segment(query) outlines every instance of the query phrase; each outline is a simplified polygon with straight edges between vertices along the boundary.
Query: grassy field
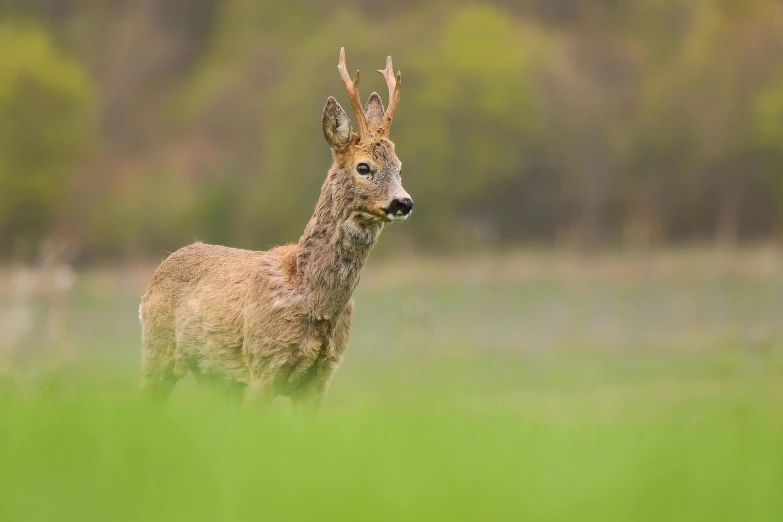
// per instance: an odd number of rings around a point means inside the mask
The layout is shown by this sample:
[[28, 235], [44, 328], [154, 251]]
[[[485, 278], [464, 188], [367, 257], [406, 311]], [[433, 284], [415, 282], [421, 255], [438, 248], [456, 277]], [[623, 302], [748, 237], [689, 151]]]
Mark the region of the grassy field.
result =
[[[137, 395], [138, 337], [136, 307], [150, 268], [83, 273], [68, 302], [68, 330], [54, 347], [29, 343], [16, 355], [0, 386], [0, 521], [33, 520], [601, 520], [742, 520], [783, 520], [783, 267], [780, 255], [762, 251], [717, 258], [710, 252], [667, 253], [649, 257], [607, 256], [584, 258], [518, 254], [461, 261], [418, 260], [400, 264], [371, 264], [357, 293], [355, 327], [347, 356], [319, 417], [305, 418], [290, 415], [283, 400], [264, 414], [224, 402], [185, 380], [163, 407], [143, 403]], [[36, 303], [36, 315], [45, 316], [46, 306]]]

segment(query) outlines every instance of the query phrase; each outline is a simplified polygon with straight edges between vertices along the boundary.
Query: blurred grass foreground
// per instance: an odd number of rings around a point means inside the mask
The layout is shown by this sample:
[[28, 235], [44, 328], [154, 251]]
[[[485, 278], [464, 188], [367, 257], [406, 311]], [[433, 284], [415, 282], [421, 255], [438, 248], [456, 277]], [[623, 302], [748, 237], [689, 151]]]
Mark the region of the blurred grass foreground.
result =
[[[781, 495], [783, 448], [780, 402], [747, 392], [688, 403], [660, 413], [654, 420], [619, 414], [607, 419], [590, 414], [590, 401], [578, 400], [550, 408], [548, 419], [511, 405], [493, 405], [492, 395], [481, 390], [473, 397], [490, 402], [484, 411], [471, 411], [442, 402], [428, 406], [392, 400], [338, 415], [332, 412], [314, 420], [254, 414], [225, 407], [204, 397], [189, 396], [165, 409], [152, 410], [125, 394], [110, 393], [97, 381], [79, 383], [79, 391], [63, 395], [60, 391], [14, 401], [0, 399], [1, 430], [0, 513], [3, 520], [416, 520], [674, 520], [779, 520], [783, 514]], [[625, 407], [631, 399], [620, 392], [612, 399]], [[429, 367], [435, 379], [448, 377]]]
[[165, 406], [142, 403], [137, 387], [139, 340], [135, 316], [139, 296], [153, 266], [76, 273], [71, 290], [64, 296], [67, 328], [53, 340], [45, 320], [57, 305], [34, 297], [30, 305], [38, 327], [20, 337], [21, 351], [5, 351], [6, 371], [0, 395], [0, 520], [564, 520], [704, 520], [773, 521], [783, 517], [783, 328], [779, 318], [783, 305], [782, 254], [774, 250], [743, 251], [724, 256], [708, 250], [632, 255], [555, 256], [539, 253], [444, 259], [407, 259], [405, 263], [371, 263], [356, 295], [357, 311], [351, 344], [321, 413], [315, 418], [290, 416], [283, 399], [266, 412], [249, 410], [199, 388], [191, 378], [185, 379]]

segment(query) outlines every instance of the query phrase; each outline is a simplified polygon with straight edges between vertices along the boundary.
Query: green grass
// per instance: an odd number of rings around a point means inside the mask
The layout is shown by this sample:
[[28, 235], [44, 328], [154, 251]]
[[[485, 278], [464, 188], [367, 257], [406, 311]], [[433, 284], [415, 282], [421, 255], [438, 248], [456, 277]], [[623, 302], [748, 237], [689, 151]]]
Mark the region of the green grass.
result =
[[457, 365], [422, 382], [399, 385], [404, 376], [393, 369], [369, 391], [353, 382], [338, 386], [321, 414], [314, 418], [293, 416], [280, 404], [263, 413], [238, 407], [199, 390], [189, 381], [163, 406], [143, 403], [129, 385], [106, 376], [64, 375], [37, 389], [6, 391], [0, 401], [0, 520], [392, 520], [683, 520], [782, 520], [783, 512], [783, 413], [778, 374], [758, 374], [746, 365], [680, 368], [679, 376], [647, 366], [622, 379], [623, 367], [594, 363], [592, 372], [575, 372], [557, 364], [534, 375]]
[[705, 268], [705, 258], [688, 255], [637, 265], [607, 260], [586, 269], [580, 259], [558, 267], [559, 259], [479, 260], [478, 267], [426, 261], [407, 268], [371, 266], [356, 295], [357, 309], [349, 351], [317, 418], [290, 416], [283, 400], [264, 413], [235, 406], [200, 389], [188, 377], [163, 407], [144, 403], [137, 394], [138, 336], [136, 308], [147, 272], [137, 279], [116, 272], [93, 273], [81, 278], [69, 304], [67, 338], [55, 349], [30, 341], [14, 359], [15, 372], [0, 379], [0, 521], [358, 520], [367, 521], [447, 520], [678, 521], [783, 521], [783, 274], [765, 258], [756, 266], [743, 260], [730, 270]]

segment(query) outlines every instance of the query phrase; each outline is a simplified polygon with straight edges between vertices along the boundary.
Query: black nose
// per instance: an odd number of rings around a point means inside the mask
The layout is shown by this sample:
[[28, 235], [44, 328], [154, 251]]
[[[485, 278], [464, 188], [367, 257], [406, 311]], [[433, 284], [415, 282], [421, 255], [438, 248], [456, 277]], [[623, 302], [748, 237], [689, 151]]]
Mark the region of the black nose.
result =
[[414, 203], [410, 198], [399, 198], [394, 200], [391, 204], [389, 209], [389, 213], [396, 215], [405, 215], [409, 214], [412, 210]]

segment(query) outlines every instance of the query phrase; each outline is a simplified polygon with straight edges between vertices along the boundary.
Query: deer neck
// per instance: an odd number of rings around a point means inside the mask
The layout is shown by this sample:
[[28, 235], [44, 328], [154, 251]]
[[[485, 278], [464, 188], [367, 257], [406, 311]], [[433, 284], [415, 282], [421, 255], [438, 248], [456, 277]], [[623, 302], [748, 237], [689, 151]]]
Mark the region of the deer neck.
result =
[[363, 223], [352, 216], [350, 194], [340, 182], [344, 177], [333, 168], [322, 187], [320, 197], [312, 217], [298, 243], [297, 256], [297, 272], [301, 282], [300, 290], [307, 301], [310, 312], [317, 319], [333, 319], [339, 315], [351, 299], [370, 251], [376, 242], [383, 225], [379, 223], [369, 224]]

